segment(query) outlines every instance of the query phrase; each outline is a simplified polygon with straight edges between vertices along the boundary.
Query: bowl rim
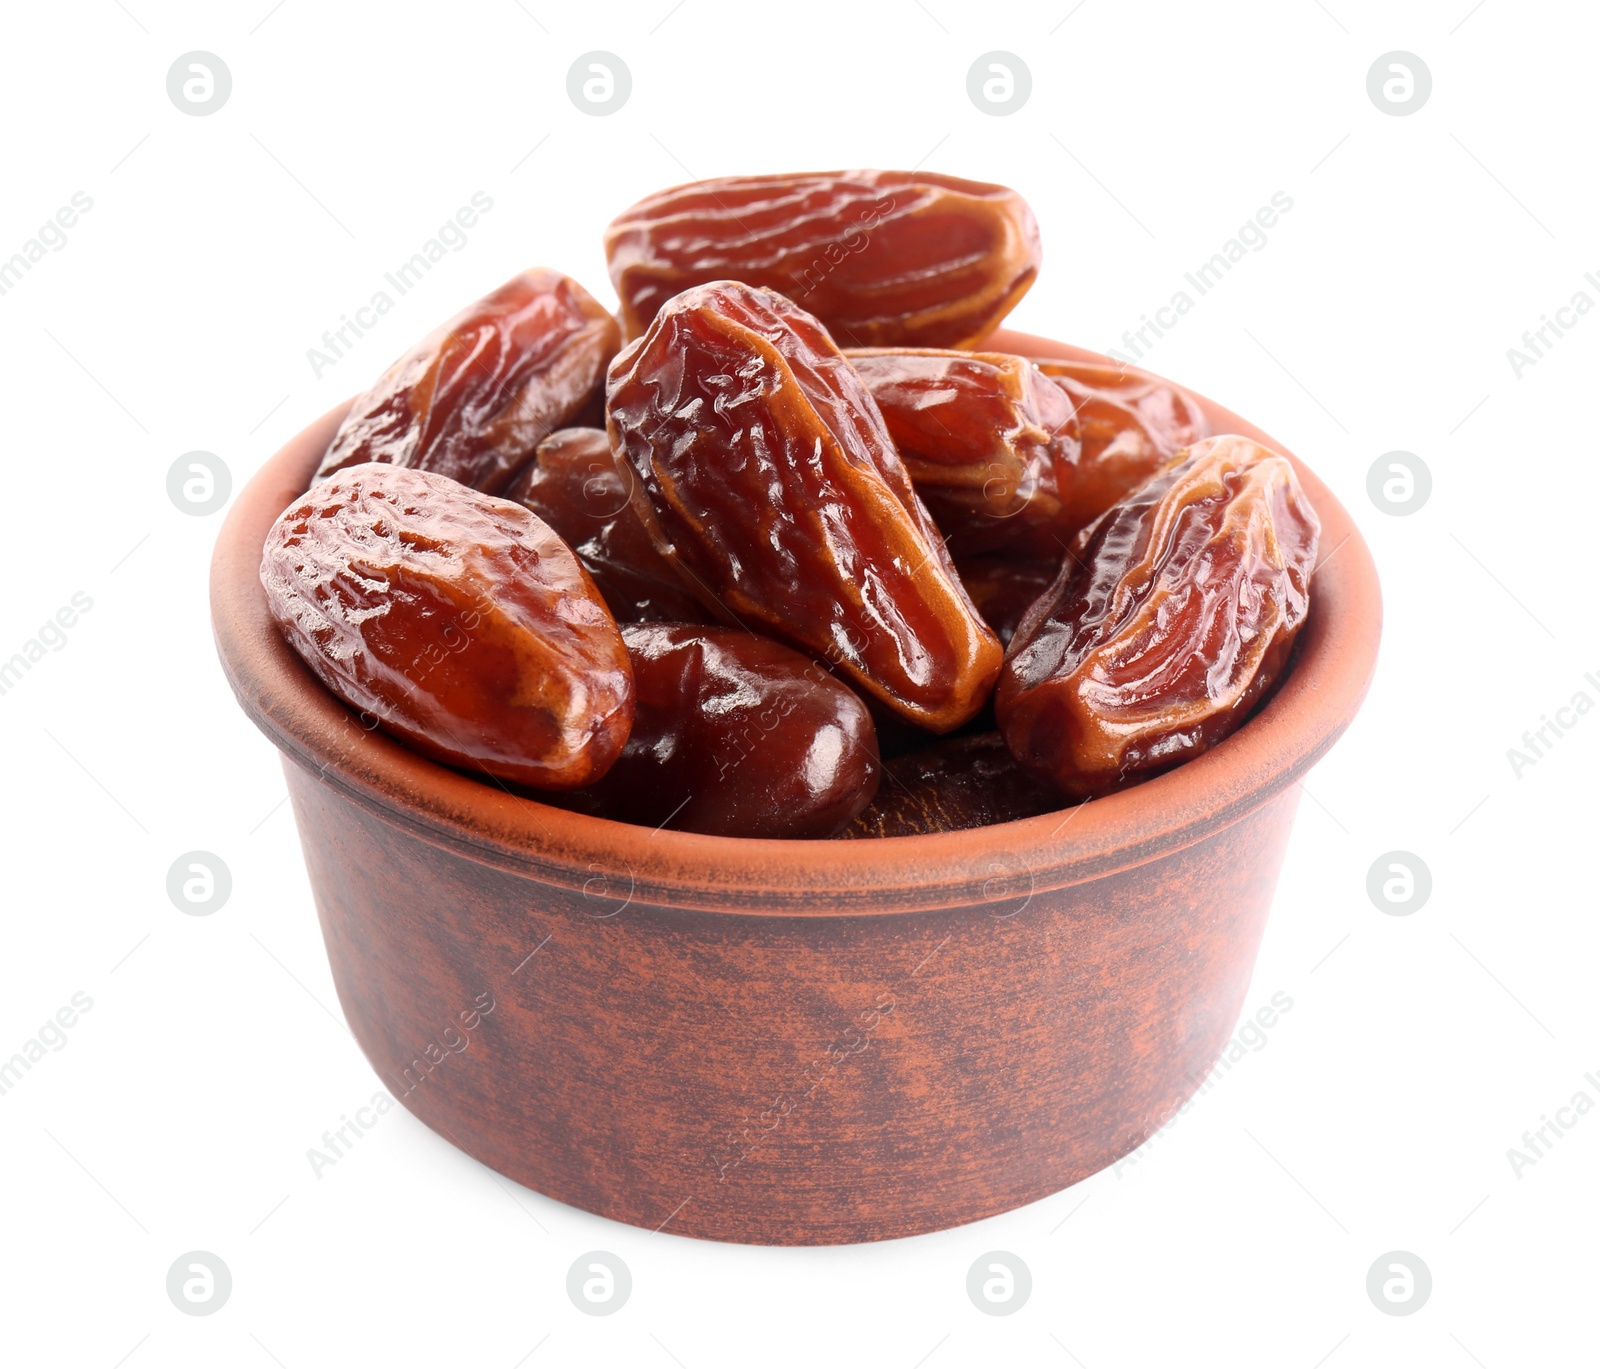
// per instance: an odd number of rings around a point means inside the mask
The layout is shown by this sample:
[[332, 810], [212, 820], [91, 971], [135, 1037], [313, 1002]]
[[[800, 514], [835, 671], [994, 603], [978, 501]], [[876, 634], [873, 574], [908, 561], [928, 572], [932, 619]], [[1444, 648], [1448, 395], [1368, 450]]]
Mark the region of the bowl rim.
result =
[[[1381, 628], [1381, 594], [1371, 554], [1350, 516], [1321, 480], [1281, 444], [1217, 403], [1195, 394], [1216, 432], [1242, 434], [1289, 456], [1323, 524], [1312, 604], [1293, 669], [1264, 708], [1233, 736], [1201, 756], [1133, 788], [1053, 813], [965, 831], [853, 841], [736, 838], [649, 829], [576, 813], [511, 794], [418, 755], [381, 732], [370, 730], [306, 668], [272, 624], [258, 575], [262, 542], [273, 520], [303, 489], [351, 401], [335, 407], [292, 439], [259, 469], [235, 501], [218, 536], [210, 572], [213, 630], [224, 673], [245, 712], [290, 760], [370, 814], [439, 846], [487, 865], [591, 897], [599, 918], [636, 903], [662, 908], [783, 916], [881, 915], [999, 903], [1018, 911], [1031, 896], [1083, 883], [1174, 853], [1243, 818], [1297, 783], [1337, 740], [1365, 698], [1375, 667]], [[974, 349], [1118, 365], [1101, 354], [1036, 336], [1000, 329]]]

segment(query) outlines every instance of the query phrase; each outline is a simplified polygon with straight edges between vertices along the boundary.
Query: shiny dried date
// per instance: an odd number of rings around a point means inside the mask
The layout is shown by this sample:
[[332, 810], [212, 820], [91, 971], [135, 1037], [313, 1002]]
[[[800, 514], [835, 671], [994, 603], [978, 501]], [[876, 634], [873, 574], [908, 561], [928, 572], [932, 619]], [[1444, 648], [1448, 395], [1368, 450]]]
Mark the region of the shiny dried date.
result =
[[502, 492], [545, 436], [592, 413], [596, 422], [605, 369], [620, 345], [616, 321], [578, 283], [556, 272], [537, 268], [520, 274], [446, 323], [389, 368], [372, 389], [357, 399], [335, 435], [317, 473], [318, 480], [351, 466], [375, 461], [435, 472], [492, 495]]
[[957, 557], [1006, 548], [1039, 555], [1062, 552], [1057, 540], [1063, 520], [1061, 481], [1071, 481], [1079, 458], [1077, 420], [1069, 395], [1021, 356], [936, 349], [848, 349], [845, 354], [872, 395], [918, 492]]
[[470, 772], [541, 788], [566, 788], [591, 783], [612, 764], [627, 738], [634, 711], [631, 665], [619, 630], [578, 560], [551, 529], [524, 507], [479, 493], [431, 472], [372, 463], [343, 471], [315, 485], [276, 520], [265, 541], [260, 575], [271, 613], [289, 644], [331, 691], [362, 714], [363, 725], [380, 727], [427, 756]]
[[861, 700], [814, 661], [774, 641], [731, 628], [657, 623], [623, 627], [636, 688], [636, 714], [631, 736], [611, 771], [595, 786], [561, 797], [560, 805], [618, 821], [714, 835], [765, 838], [822, 838], [834, 835], [873, 800], [881, 770], [872, 722]]
[[571, 428], [557, 431], [540, 443], [534, 460], [518, 475], [504, 496], [523, 504], [550, 525], [574, 550], [619, 622], [708, 622], [708, 615], [654, 545], [629, 500], [629, 481], [613, 459], [609, 439], [603, 429]]
[[1000, 728], [1013, 754], [1026, 767], [1075, 797], [1092, 797], [1162, 772], [1209, 749], [1233, 732], [1283, 671], [1306, 615], [1320, 523], [1288, 460], [1241, 436], [1219, 436], [1197, 442], [1177, 465], [1138, 490], [1086, 533], [1047, 594], [1030, 611], [1013, 639], [994, 701]]
[[661, 310], [645, 335], [618, 355], [608, 381], [607, 419], [613, 452], [634, 475], [633, 505], [657, 546], [711, 610], [736, 624], [758, 628], [817, 654], [911, 722], [937, 732], [951, 731], [972, 716], [988, 697], [1001, 660], [999, 643], [974, 610], [864, 385], [815, 318], [776, 293], [725, 280], [686, 291]]
[[670, 189], [643, 199], [612, 222], [604, 238], [610, 273], [619, 296], [625, 337], [638, 337], [670, 298], [689, 287], [727, 278], [779, 291], [815, 315], [842, 344], [965, 347], [993, 329], [1033, 284], [1041, 258], [1037, 221], [1021, 197], [1005, 187], [926, 172], [848, 171], [716, 179]]
[[919, 835], [986, 826], [1048, 813], [1062, 807], [1062, 798], [1050, 785], [1019, 768], [998, 732], [944, 738], [921, 750], [886, 761], [878, 795], [839, 835], [851, 839]]
[[1040, 374], [1060, 388], [1073, 405], [1079, 450], [1069, 469], [1061, 471], [1058, 480], [1061, 509], [1057, 535], [1068, 539], [1175, 461], [1179, 452], [1210, 433], [1209, 423], [1193, 396], [1150, 373], [1107, 363], [1039, 358], [1036, 362]]

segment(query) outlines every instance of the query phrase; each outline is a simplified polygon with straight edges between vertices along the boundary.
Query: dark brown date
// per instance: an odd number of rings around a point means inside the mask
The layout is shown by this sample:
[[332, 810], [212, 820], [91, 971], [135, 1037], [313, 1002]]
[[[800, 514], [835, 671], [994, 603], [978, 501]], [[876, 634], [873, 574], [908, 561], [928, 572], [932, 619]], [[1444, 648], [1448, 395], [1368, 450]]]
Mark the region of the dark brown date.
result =
[[266, 538], [260, 574], [271, 613], [289, 644], [332, 692], [361, 713], [362, 726], [378, 726], [435, 760], [502, 780], [553, 790], [587, 784], [604, 774], [626, 741], [634, 710], [631, 668], [620, 632], [582, 566], [553, 530], [522, 506], [475, 492], [441, 474], [370, 463], [341, 472], [315, 485], [277, 519]]
[[1075, 797], [1092, 797], [1159, 773], [1208, 750], [1233, 732], [1284, 670], [1294, 638], [1305, 620], [1320, 523], [1288, 460], [1241, 436], [1219, 436], [1196, 442], [1178, 464], [1137, 491], [1086, 533], [1047, 594], [1031, 609], [1012, 641], [995, 699], [999, 725], [1012, 752], [1024, 766]]
[[1006, 548], [1038, 555], [1061, 554], [1056, 535], [1063, 534], [1062, 481], [1070, 486], [1079, 457], [1077, 419], [1069, 395], [1019, 355], [928, 349], [849, 349], [845, 354], [875, 400], [917, 491], [957, 557]]
[[1070, 473], [1062, 472], [1058, 482], [1061, 507], [1058, 535], [1066, 540], [1175, 461], [1178, 453], [1209, 433], [1209, 425], [1197, 402], [1184, 391], [1148, 373], [1108, 363], [1038, 359], [1038, 370], [1068, 396], [1076, 412], [1076, 434], [1080, 447]]
[[622, 628], [632, 663], [637, 705], [632, 734], [616, 764], [596, 786], [562, 797], [561, 805], [613, 820], [713, 835], [766, 838], [819, 838], [833, 836], [868, 804], [879, 786], [880, 765], [873, 725], [861, 700], [817, 663], [777, 642], [730, 628], [660, 623]]
[[1013, 821], [1059, 809], [1064, 801], [1051, 785], [1023, 771], [1011, 756], [998, 732], [945, 738], [924, 749], [884, 762], [884, 777], [877, 796], [839, 835], [845, 838], [893, 837], [952, 831]]
[[578, 420], [598, 398], [606, 368], [620, 344], [616, 321], [579, 284], [554, 271], [537, 269], [522, 273], [442, 326], [393, 365], [370, 391], [358, 398], [338, 430], [319, 469], [317, 479], [357, 464], [380, 462], [436, 472], [493, 495], [502, 492], [548, 433]]
[[610, 273], [620, 299], [625, 337], [638, 337], [671, 297], [693, 286], [727, 278], [777, 290], [815, 315], [844, 345], [966, 347], [991, 331], [1032, 285], [1041, 260], [1037, 223], [1023, 198], [1005, 187], [926, 172], [847, 171], [726, 178], [677, 187], [646, 197], [611, 223], [605, 241]]
[[646, 335], [619, 354], [608, 379], [607, 422], [614, 454], [634, 474], [633, 504], [655, 543], [709, 608], [730, 622], [767, 631], [817, 654], [910, 721], [936, 732], [949, 732], [975, 714], [989, 693], [1001, 659], [1000, 645], [968, 601], [937, 531], [919, 501], [871, 396], [816, 319], [774, 292], [725, 280], [686, 291], [661, 310]]
[[572, 547], [619, 622], [706, 622], [709, 616], [654, 545], [628, 499], [631, 470], [616, 466], [606, 432], [592, 427], [559, 430], [540, 443], [534, 458], [515, 479], [504, 497], [520, 502], [542, 518]]
[[975, 606], [1003, 644], [1008, 645], [1026, 614], [1051, 586], [1056, 578], [1059, 561], [1036, 561], [997, 556], [982, 556], [958, 560], [957, 567], [962, 582]]

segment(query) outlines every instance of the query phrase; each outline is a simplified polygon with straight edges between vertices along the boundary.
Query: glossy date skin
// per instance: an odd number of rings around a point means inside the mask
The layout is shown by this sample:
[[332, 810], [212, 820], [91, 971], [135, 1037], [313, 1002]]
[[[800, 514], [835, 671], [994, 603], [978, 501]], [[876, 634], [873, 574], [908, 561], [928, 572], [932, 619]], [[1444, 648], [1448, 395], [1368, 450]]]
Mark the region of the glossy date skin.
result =
[[872, 723], [863, 702], [817, 663], [777, 642], [736, 629], [692, 624], [653, 623], [623, 627], [635, 681], [637, 708], [631, 737], [608, 775], [589, 789], [563, 797], [561, 805], [613, 820], [713, 835], [760, 838], [824, 838], [836, 834], [871, 801], [879, 786], [880, 762]]
[[1051, 785], [1019, 768], [998, 732], [944, 738], [926, 748], [886, 761], [877, 798], [838, 835], [850, 839], [919, 835], [986, 826], [1034, 816], [1061, 808], [1063, 800]]
[[1001, 731], [1018, 762], [1074, 798], [1095, 797], [1190, 760], [1230, 736], [1284, 670], [1295, 637], [1305, 621], [1319, 530], [1318, 519], [1288, 460], [1241, 436], [1218, 436], [1195, 443], [1180, 463], [1136, 492], [1087, 531], [1050, 590], [1027, 615], [1012, 642], [994, 701]]
[[605, 371], [620, 344], [616, 321], [578, 283], [556, 272], [537, 268], [520, 274], [446, 323], [388, 369], [373, 388], [357, 399], [335, 435], [316, 475], [319, 480], [347, 467], [376, 461], [435, 472], [487, 493], [501, 494], [546, 435], [597, 410]]
[[621, 634], [585, 571], [553, 530], [522, 506], [472, 491], [445, 476], [391, 465], [368, 463], [318, 482], [277, 519], [265, 540], [260, 576], [272, 615], [289, 645], [332, 692], [361, 714], [362, 725], [380, 727], [423, 754], [469, 772], [547, 790], [590, 784], [606, 772], [627, 740], [634, 710], [632, 671]]
[[695, 622], [710, 621], [710, 617], [656, 548], [634, 510], [629, 497], [629, 483], [613, 459], [608, 435], [599, 428], [568, 428], [554, 433], [540, 443], [535, 457], [516, 478], [504, 496], [524, 505], [550, 525], [573, 549], [619, 622]]
[[668, 189], [638, 202], [609, 225], [605, 241], [609, 270], [619, 297], [625, 338], [638, 337], [671, 297], [693, 286], [727, 278], [777, 290], [820, 319], [841, 345], [964, 347], [993, 330], [1033, 283], [1041, 260], [1038, 225], [1023, 198], [1005, 187], [926, 172], [845, 171], [725, 178]]
[[732, 623], [771, 633], [819, 656], [907, 720], [935, 732], [949, 732], [974, 715], [990, 693], [1001, 659], [1000, 645], [969, 602], [938, 533], [916, 495], [870, 394], [816, 319], [779, 295], [726, 280], [686, 291], [663, 309], [645, 335], [618, 355], [608, 381], [607, 423], [614, 454], [634, 478], [633, 505], [656, 545], [710, 610]]
[[1069, 395], [1021, 356], [925, 348], [848, 349], [845, 354], [872, 395], [919, 494], [957, 557], [1005, 548], [1048, 546], [1063, 522], [1062, 481], [1070, 482], [1079, 457], [1077, 421]]
[[1110, 363], [1040, 359], [1035, 362], [1040, 375], [1061, 389], [1073, 405], [1079, 450], [1069, 472], [1063, 471], [1058, 480], [1061, 505], [1058, 535], [1069, 539], [1136, 489], [1174, 463], [1179, 452], [1210, 433], [1209, 424], [1197, 402], [1184, 391], [1148, 373]]

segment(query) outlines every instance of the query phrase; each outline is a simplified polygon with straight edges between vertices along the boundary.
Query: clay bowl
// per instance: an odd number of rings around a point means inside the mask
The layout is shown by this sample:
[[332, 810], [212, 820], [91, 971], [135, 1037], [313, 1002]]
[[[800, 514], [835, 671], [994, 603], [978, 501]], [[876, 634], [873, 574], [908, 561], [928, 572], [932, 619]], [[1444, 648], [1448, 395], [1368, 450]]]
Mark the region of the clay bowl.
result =
[[[1346, 512], [1311, 471], [1295, 463], [1322, 520], [1324, 550], [1296, 666], [1269, 704], [1230, 740], [1165, 777], [1072, 810], [985, 829], [875, 842], [744, 841], [625, 826], [518, 798], [431, 762], [370, 730], [317, 682], [273, 630], [257, 578], [260, 544], [274, 517], [304, 488], [344, 409], [305, 430], [265, 465], [237, 499], [216, 546], [210, 592], [221, 662], [243, 709], [280, 749], [338, 995], [353, 1033], [388, 1089], [426, 1124], [493, 1169], [555, 1199], [625, 1223], [714, 1240], [791, 1245], [870, 1241], [944, 1229], [1027, 1204], [1077, 1182], [1139, 1146], [1203, 1081], [1238, 1019], [1297, 805], [1299, 780], [1349, 725], [1370, 683], [1380, 634], [1380, 592], [1370, 555]], [[1102, 359], [1043, 339], [1000, 332], [985, 346], [1033, 354]], [[1222, 407], [1202, 400], [1215, 429], [1278, 444]]]

